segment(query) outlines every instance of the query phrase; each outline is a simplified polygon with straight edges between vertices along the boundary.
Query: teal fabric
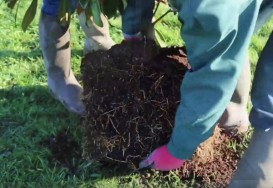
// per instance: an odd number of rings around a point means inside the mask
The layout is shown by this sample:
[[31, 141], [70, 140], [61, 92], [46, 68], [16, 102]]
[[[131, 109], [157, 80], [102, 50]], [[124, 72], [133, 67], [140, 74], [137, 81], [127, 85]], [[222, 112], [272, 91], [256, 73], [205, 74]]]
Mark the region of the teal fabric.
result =
[[181, 33], [186, 44], [188, 59], [193, 69], [186, 74], [181, 87], [181, 102], [176, 113], [175, 122], [175, 126], [170, 140], [168, 144], [168, 148], [172, 155], [178, 158], [185, 159], [190, 158], [200, 143], [207, 139], [212, 133], [215, 127], [216, 123], [223, 113], [229, 102], [235, 89], [247, 52], [251, 37], [253, 33], [261, 0], [230, 0], [226, 1], [218, 0], [175, 0], [178, 7], [179, 17], [184, 24]]
[[273, 128], [273, 51], [273, 32], [268, 41], [261, 54], [258, 62], [256, 67], [251, 94], [251, 98], [253, 106], [250, 115], [250, 119], [251, 123], [255, 129], [261, 129], [265, 130]]
[[273, 1], [271, 0], [263, 0], [263, 1], [260, 8], [258, 18], [256, 23], [255, 30], [256, 31], [260, 28], [272, 17], [273, 13]]
[[153, 16], [153, 9], [155, 4], [155, 0], [127, 0], [127, 5], [123, 13], [122, 18], [122, 30], [124, 34], [133, 36], [138, 33], [147, 28], [147, 26], [151, 23]]
[[[273, 81], [273, 55], [272, 51], [273, 47], [273, 34], [272, 32], [261, 54], [257, 64], [255, 72], [253, 81], [253, 85], [251, 93], [251, 98], [253, 106], [250, 115], [250, 121], [252, 125], [255, 129], [261, 129], [265, 130], [273, 127], [273, 89], [272, 85]], [[255, 30], [257, 30], [271, 18], [273, 14], [273, 0], [264, 0], [260, 8], [259, 13], [258, 19], [256, 25]]]

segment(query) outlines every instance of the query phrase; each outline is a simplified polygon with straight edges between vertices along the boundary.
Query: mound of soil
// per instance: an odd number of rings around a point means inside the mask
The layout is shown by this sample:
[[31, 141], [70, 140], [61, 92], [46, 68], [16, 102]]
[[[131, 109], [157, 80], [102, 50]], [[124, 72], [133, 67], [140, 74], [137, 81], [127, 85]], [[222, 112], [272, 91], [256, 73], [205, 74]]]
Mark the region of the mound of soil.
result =
[[[87, 55], [83, 61], [82, 66], [82, 70], [84, 93], [84, 102], [87, 107], [88, 114], [84, 121], [85, 132], [87, 137], [84, 146], [85, 156], [92, 159], [108, 160], [132, 164], [136, 164], [153, 149], [162, 144], [167, 142], [172, 130], [174, 115], [179, 102], [180, 95], [179, 90], [183, 76], [187, 69], [187, 65], [186, 57], [182, 49], [175, 48], [165, 49], [159, 49], [154, 42], [150, 41], [143, 42], [139, 41], [134, 43], [126, 42], [112, 47], [108, 52], [100, 51]], [[177, 63], [178, 58], [185, 64]]]
[[[99, 51], [90, 53], [83, 59], [81, 67], [83, 79], [84, 96], [83, 100], [87, 107], [87, 115], [83, 120], [83, 127], [85, 135], [83, 146], [84, 150], [84, 157], [91, 160], [108, 161], [128, 164], [132, 168], [137, 168], [139, 162], [159, 146], [167, 143], [171, 134], [174, 122], [175, 113], [180, 101], [180, 87], [185, 73], [190, 67], [187, 60], [185, 48], [181, 47], [160, 48], [152, 41], [136, 41], [134, 42], [124, 42], [114, 46], [109, 51]], [[238, 159], [240, 158], [241, 151], [228, 149], [228, 144], [230, 140], [230, 136], [216, 131], [214, 136], [201, 145], [192, 159], [188, 161], [183, 169], [181, 169], [181, 178], [184, 179], [195, 177], [199, 177], [204, 182], [213, 182], [226, 184], [234, 170]], [[235, 138], [241, 140], [243, 136], [238, 136]]]

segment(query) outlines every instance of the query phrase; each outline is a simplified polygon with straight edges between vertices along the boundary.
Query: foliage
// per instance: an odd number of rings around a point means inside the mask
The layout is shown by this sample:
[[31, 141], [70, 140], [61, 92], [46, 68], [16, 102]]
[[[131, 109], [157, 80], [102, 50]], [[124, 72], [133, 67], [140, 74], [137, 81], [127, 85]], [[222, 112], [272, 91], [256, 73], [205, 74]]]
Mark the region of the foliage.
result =
[[[73, 14], [73, 10], [76, 8], [78, 13], [85, 10], [86, 18], [93, 19], [94, 23], [101, 27], [104, 25], [101, 19], [101, 13], [105, 14], [109, 18], [116, 17], [122, 13], [127, 4], [127, 0], [76, 0], [77, 7], [73, 7], [70, 0], [60, 0], [60, 5], [59, 12], [58, 16], [62, 25], [66, 25], [70, 23], [71, 19], [71, 15]], [[27, 29], [34, 19], [36, 15], [38, 4], [38, 0], [32, 0], [25, 12], [21, 26], [24, 31], [28, 30]], [[10, 9], [14, 9], [17, 5], [15, 16], [16, 19], [18, 11], [20, 0], [2, 0]], [[168, 4], [167, 0], [155, 0], [162, 3]], [[157, 35], [161, 42], [161, 34], [157, 34]], [[155, 31], [158, 33], [158, 30]]]
[[[100, 16], [102, 12], [109, 16], [110, 17], [117, 15], [118, 11], [121, 12], [124, 8], [126, 4], [126, 0], [77, 0], [77, 11], [85, 11], [86, 15], [87, 18], [91, 18], [98, 26], [102, 27], [103, 23]], [[59, 18], [61, 23], [64, 24], [69, 24], [71, 20], [72, 10], [73, 10], [72, 5], [70, 0], [60, 0]], [[38, 0], [32, 0], [24, 15], [24, 17], [22, 23], [22, 28], [24, 32], [35, 18], [38, 4]], [[14, 9], [16, 5], [19, 6], [20, 0], [3, 0], [10, 9]], [[18, 8], [17, 8], [15, 17], [17, 16]]]

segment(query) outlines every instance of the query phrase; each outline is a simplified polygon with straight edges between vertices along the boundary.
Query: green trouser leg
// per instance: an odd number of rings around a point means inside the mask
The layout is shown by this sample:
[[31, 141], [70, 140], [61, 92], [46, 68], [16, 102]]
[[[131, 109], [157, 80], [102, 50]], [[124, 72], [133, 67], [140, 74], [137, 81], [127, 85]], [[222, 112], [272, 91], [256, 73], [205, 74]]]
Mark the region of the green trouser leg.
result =
[[[251, 37], [253, 33], [261, 0], [244, 0], [240, 1], [234, 0], [225, 1], [215, 0], [184, 0], [180, 1], [176, 0], [176, 5], [178, 5], [179, 15], [184, 24], [182, 30], [182, 36], [186, 43], [188, 58], [193, 69], [186, 74], [181, 89], [181, 102], [178, 108], [175, 119], [175, 125], [168, 147], [171, 153], [177, 158], [186, 159], [190, 158], [199, 144], [208, 138], [212, 133], [218, 120], [223, 113], [229, 102], [235, 89], [242, 68], [244, 63]], [[232, 10], [232, 15], [228, 10]]]
[[[238, 130], [238, 132], [244, 132], [248, 130], [249, 121], [247, 109], [248, 98], [250, 90], [251, 81], [250, 64], [248, 58], [243, 68], [241, 75], [239, 79], [234, 93], [231, 100], [227, 108], [219, 121], [219, 127], [224, 129], [227, 130], [231, 129], [233, 130], [234, 128]], [[255, 32], [261, 28], [270, 18], [272, 15], [273, 11], [272, 6], [273, 8], [273, 1], [269, 0], [263, 0], [262, 4], [259, 10], [259, 13], [255, 28]]]
[[[227, 108], [219, 121], [219, 127], [224, 129], [227, 130], [231, 129], [233, 130], [234, 128], [238, 130], [238, 132], [244, 132], [248, 130], [249, 121], [247, 109], [248, 98], [250, 90], [251, 81], [250, 64], [248, 57], [244, 66], [240, 77], [237, 84], [235, 91], [229, 104]], [[263, 1], [259, 10], [259, 13], [255, 28], [255, 32], [261, 28], [270, 18], [272, 15], [273, 11], [272, 6], [273, 8], [273, 1], [269, 0], [263, 0]]]

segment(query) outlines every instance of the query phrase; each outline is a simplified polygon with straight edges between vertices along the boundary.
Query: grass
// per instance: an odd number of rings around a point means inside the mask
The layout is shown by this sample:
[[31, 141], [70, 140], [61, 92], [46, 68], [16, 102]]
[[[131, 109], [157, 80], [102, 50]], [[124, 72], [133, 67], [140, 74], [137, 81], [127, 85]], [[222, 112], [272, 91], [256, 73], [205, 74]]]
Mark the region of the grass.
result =
[[[120, 174], [120, 170], [102, 168], [100, 164], [81, 161], [74, 173], [69, 172], [68, 168], [60, 165], [55, 161], [51, 162], [49, 159], [51, 155], [50, 151], [40, 143], [51, 136], [56, 135], [63, 130], [72, 133], [72, 138], [79, 142], [81, 138], [80, 123], [80, 118], [73, 114], [67, 112], [62, 105], [51, 97], [47, 89], [46, 74], [43, 62], [43, 58], [39, 48], [38, 25], [38, 14], [27, 31], [23, 32], [20, 25], [24, 13], [19, 11], [16, 23], [14, 21], [14, 14], [15, 10], [9, 10], [2, 4], [0, 8], [0, 24], [1, 22], [0, 37], [0, 122], [0, 187], [112, 187], [143, 187], [139, 174], [125, 175]], [[80, 79], [80, 66], [84, 37], [76, 17], [74, 17], [71, 26], [72, 66], [79, 81]], [[174, 15], [170, 14], [162, 20], [156, 26], [164, 37], [164, 42], [168, 45], [180, 45], [184, 42], [180, 39], [179, 24]], [[271, 30], [272, 21], [259, 31], [253, 38], [250, 48], [250, 53], [253, 64], [253, 68]], [[166, 178], [172, 181], [163, 182], [158, 176], [154, 176], [144, 183], [146, 187], [183, 187], [183, 182], [182, 184], [174, 171]], [[111, 35], [118, 44], [122, 39], [121, 25], [120, 18], [110, 19], [111, 27]], [[27, 7], [27, 2], [21, 2], [20, 7]], [[171, 34], [169, 31], [170, 27], [172, 30]]]

